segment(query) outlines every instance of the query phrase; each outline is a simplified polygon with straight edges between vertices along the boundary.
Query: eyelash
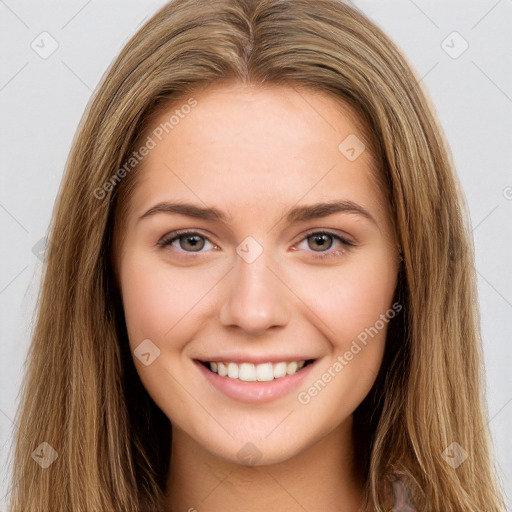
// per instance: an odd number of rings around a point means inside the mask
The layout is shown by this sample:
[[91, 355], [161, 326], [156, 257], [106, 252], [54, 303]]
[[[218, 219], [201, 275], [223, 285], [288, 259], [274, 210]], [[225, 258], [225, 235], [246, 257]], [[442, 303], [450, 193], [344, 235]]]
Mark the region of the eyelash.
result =
[[[303, 238], [298, 242], [300, 243], [315, 235], [327, 235], [340, 241], [343, 247], [343, 248], [335, 250], [329, 249], [328, 251], [320, 252], [311, 251], [313, 259], [321, 260], [332, 257], [338, 257], [356, 245], [341, 236], [326, 230], [311, 230], [305, 234]], [[157, 244], [159, 247], [164, 248], [168, 246], [171, 246], [174, 241], [178, 240], [185, 235], [190, 236], [198, 236], [207, 240], [215, 246], [208, 238], [199, 232], [195, 231], [179, 230], [165, 235]], [[186, 251], [179, 249], [179, 252], [190, 254], [205, 252], [203, 251]]]

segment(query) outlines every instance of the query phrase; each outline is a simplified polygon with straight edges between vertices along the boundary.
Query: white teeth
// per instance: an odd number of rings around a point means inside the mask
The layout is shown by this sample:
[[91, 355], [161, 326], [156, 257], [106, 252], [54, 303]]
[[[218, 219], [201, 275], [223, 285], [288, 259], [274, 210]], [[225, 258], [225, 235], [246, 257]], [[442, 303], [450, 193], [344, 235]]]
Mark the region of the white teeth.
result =
[[227, 369], [223, 362], [219, 362], [218, 365], [218, 374], [221, 376], [227, 376]]
[[233, 378], [235, 379], [239, 377], [239, 370], [238, 365], [235, 365], [237, 364], [231, 362], [231, 363], [228, 364], [228, 376], [229, 378]]
[[[245, 381], [256, 381], [256, 370], [254, 364], [248, 363], [242, 363], [239, 368], [239, 379]], [[230, 364], [234, 364], [236, 363], [232, 363]]]
[[271, 381], [274, 379], [273, 368], [272, 363], [268, 362], [270, 363], [260, 364], [256, 366], [256, 376], [258, 381]]
[[289, 375], [293, 374], [297, 371], [298, 363], [296, 362], [289, 362], [287, 366], [287, 374]]
[[242, 380], [248, 382], [258, 381], [262, 382], [269, 381], [287, 376], [292, 375], [301, 369], [305, 365], [305, 361], [296, 361], [292, 362], [279, 362], [273, 364], [269, 362], [255, 365], [251, 363], [243, 363], [239, 364], [232, 362], [210, 362], [209, 365], [211, 371], [218, 374], [219, 376]]
[[280, 362], [276, 364], [275, 364], [273, 369], [274, 373], [274, 378], [278, 378], [283, 377], [287, 374], [287, 363], [285, 362]]

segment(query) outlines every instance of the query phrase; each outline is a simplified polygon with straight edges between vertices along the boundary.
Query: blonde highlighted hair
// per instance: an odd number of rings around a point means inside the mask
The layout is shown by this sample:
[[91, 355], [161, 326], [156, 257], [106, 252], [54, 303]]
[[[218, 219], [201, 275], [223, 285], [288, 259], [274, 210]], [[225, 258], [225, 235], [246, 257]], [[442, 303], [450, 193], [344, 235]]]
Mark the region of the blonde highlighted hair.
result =
[[[135, 34], [109, 68], [89, 104], [76, 134], [52, 219], [45, 273], [17, 419], [10, 512], [48, 512], [163, 511], [163, 498], [171, 451], [171, 424], [143, 388], [132, 361], [112, 258], [112, 241], [137, 175], [137, 166], [111, 186], [104, 186], [131, 156], [156, 111], [212, 82], [237, 81], [257, 86], [278, 85], [312, 89], [333, 96], [356, 113], [368, 133], [380, 183], [385, 191], [403, 257], [395, 298], [403, 305], [403, 312], [390, 322], [382, 367], [372, 390], [353, 415], [359, 470], [365, 482], [365, 511], [388, 511], [393, 505], [392, 482], [402, 481], [418, 511], [499, 512], [505, 510], [491, 454], [483, 389], [482, 358], [472, 240], [465, 206], [444, 137], [423, 90], [401, 53], [383, 32], [356, 9], [336, 0], [176, 0], [166, 5]], [[42, 469], [30, 455], [43, 440], [59, 454], [49, 469]], [[441, 455], [455, 441], [470, 455], [458, 468], [452, 468]]]

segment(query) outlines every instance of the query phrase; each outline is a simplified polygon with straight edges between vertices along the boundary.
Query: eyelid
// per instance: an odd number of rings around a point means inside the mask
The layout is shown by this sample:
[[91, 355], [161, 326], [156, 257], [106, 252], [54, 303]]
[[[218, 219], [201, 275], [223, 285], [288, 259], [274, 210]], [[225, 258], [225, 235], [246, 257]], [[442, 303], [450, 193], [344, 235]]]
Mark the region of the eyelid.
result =
[[320, 228], [313, 228], [300, 235], [299, 242], [315, 234], [326, 234], [331, 236], [336, 237], [343, 241], [346, 245], [352, 246], [356, 245], [352, 238], [346, 233], [335, 230]]
[[319, 228], [314, 228], [301, 235], [301, 238], [297, 241], [292, 248], [294, 250], [298, 250], [296, 246], [300, 243], [307, 241], [308, 238], [313, 235], [320, 235], [324, 234], [330, 236], [334, 239], [338, 239], [342, 247], [332, 248], [332, 247], [325, 251], [306, 251], [310, 254], [308, 257], [314, 260], [324, 261], [330, 258], [340, 258], [356, 246], [356, 244], [340, 233], [332, 230]]
[[[175, 240], [184, 235], [192, 236], [197, 235], [209, 241], [214, 247], [219, 247], [212, 240], [211, 242], [209, 235], [204, 234], [201, 230], [190, 229], [186, 229], [176, 230], [168, 233], [161, 237], [157, 243], [157, 246], [164, 248], [171, 245]], [[190, 254], [194, 254], [194, 251], [190, 251], [176, 250], [180, 253]], [[196, 251], [197, 254], [204, 252], [205, 251]]]
[[[349, 250], [357, 244], [348, 239], [346, 235], [334, 230], [319, 228], [313, 228], [300, 235], [300, 238], [293, 244], [292, 249], [297, 251], [296, 245], [306, 240], [311, 236], [325, 234], [338, 239], [341, 243], [343, 247], [340, 249], [330, 249], [326, 251], [310, 251], [313, 258], [321, 259], [331, 256], [337, 256]], [[209, 237], [202, 232], [202, 230], [190, 229], [186, 229], [176, 230], [166, 234], [156, 244], [163, 249], [170, 245], [180, 237], [184, 235], [192, 236], [197, 235], [203, 238], [212, 244], [216, 249], [218, 245], [211, 241]], [[186, 251], [178, 249], [176, 252], [187, 255], [200, 254], [207, 251]]]

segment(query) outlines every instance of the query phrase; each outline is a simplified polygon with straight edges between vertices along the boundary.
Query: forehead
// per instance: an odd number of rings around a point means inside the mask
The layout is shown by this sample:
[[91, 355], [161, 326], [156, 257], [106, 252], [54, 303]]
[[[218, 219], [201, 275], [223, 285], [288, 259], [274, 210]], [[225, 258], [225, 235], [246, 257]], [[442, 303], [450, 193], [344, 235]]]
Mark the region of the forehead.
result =
[[132, 198], [132, 211], [138, 212], [156, 202], [174, 199], [199, 202], [220, 207], [230, 215], [259, 212], [271, 216], [273, 208], [281, 208], [301, 202], [310, 203], [322, 200], [346, 199], [358, 201], [378, 216], [385, 211], [384, 198], [374, 178], [373, 158], [359, 119], [349, 107], [332, 96], [312, 90], [299, 89], [287, 86], [259, 87], [238, 84], [214, 85], [176, 101], [156, 116], [144, 135], [152, 140], [152, 148], [138, 166], [138, 183]]

